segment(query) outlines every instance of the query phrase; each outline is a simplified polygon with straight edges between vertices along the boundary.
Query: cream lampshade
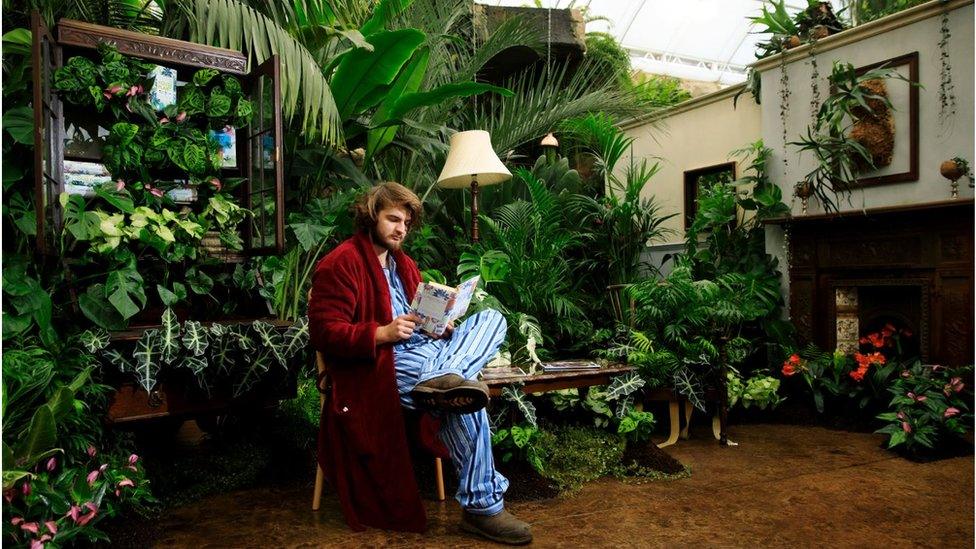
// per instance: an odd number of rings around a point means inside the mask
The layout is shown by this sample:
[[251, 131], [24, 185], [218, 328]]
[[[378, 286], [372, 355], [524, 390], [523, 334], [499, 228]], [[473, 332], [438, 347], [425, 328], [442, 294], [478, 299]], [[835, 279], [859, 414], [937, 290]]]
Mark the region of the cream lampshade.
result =
[[489, 132], [482, 130], [473, 130], [455, 133], [451, 138], [449, 153], [437, 183], [442, 188], [470, 188], [472, 192], [472, 216], [471, 237], [473, 242], [478, 242], [478, 212], [477, 199], [479, 187], [504, 182], [511, 178], [511, 174], [498, 157], [491, 144]]

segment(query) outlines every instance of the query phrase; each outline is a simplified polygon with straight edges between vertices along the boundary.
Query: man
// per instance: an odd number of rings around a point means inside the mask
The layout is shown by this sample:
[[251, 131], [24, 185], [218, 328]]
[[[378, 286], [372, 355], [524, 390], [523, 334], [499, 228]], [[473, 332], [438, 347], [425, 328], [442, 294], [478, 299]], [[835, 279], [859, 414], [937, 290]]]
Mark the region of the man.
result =
[[410, 461], [401, 407], [433, 409], [441, 417], [440, 440], [447, 448], [460, 478], [456, 497], [463, 509], [461, 528], [502, 543], [523, 544], [532, 541], [529, 526], [505, 511], [503, 497], [509, 481], [494, 470], [487, 413], [487, 386], [475, 378], [502, 343], [507, 325], [498, 311], [481, 311], [436, 339], [415, 331], [417, 319], [408, 309], [421, 278], [415, 263], [400, 249], [409, 230], [419, 224], [423, 208], [418, 197], [404, 186], [389, 181], [374, 187], [354, 205], [358, 233], [322, 259], [316, 268], [309, 306], [311, 344], [325, 356], [330, 385], [321, 423], [319, 461], [332, 487], [337, 491], [347, 523], [358, 531], [366, 525], [380, 528], [424, 532], [426, 520]]

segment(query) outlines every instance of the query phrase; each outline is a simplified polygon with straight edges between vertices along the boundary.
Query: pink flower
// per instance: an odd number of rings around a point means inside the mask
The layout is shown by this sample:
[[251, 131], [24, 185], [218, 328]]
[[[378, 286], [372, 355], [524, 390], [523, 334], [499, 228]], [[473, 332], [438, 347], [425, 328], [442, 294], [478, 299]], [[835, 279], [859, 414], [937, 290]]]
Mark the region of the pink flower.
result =
[[125, 188], [125, 184], [126, 185], [124, 181], [120, 179], [119, 178], [116, 182], [116, 186], [115, 188], [117, 192], [121, 191]]
[[958, 393], [962, 391], [965, 386], [960, 377], [954, 377], [950, 379], [949, 384], [954, 392]]
[[32, 540], [31, 542], [30, 549], [43, 549], [45, 545], [41, 540]]
[[50, 533], [52, 534], [56, 534], [58, 530], [57, 523], [54, 521], [47, 521], [46, 523], [45, 521], [45, 526]]
[[910, 424], [906, 421], [903, 421], [901, 425], [904, 432], [906, 433], [910, 433], [912, 432], [912, 428]]
[[909, 370], [903, 370], [900, 375], [901, 375], [902, 378], [907, 378], [911, 377], [911, 374]]
[[112, 97], [124, 89], [121, 85], [114, 85], [113, 86], [106, 88], [103, 94], [107, 99], [112, 99]]
[[150, 193], [159, 198], [163, 197], [164, 194], [162, 190], [158, 188], [150, 188]]
[[48, 472], [52, 472], [56, 469], [57, 465], [57, 461], [56, 458], [52, 457], [47, 461], [46, 465], [46, 469]]
[[11, 524], [15, 526], [16, 526], [24, 521], [23, 517], [13, 517], [11, 520]]
[[917, 396], [912, 392], [908, 392], [907, 395], [909, 398], [917, 402], [923, 402], [927, 400], [927, 396], [921, 395]]
[[108, 464], [103, 464], [98, 468], [99, 473], [104, 473], [108, 466]]
[[185, 120], [187, 115], [186, 115], [185, 111], [181, 111], [177, 116], [176, 118], [176, 122], [180, 123], [184, 121]]
[[210, 184], [215, 187], [217, 191], [221, 191], [222, 185], [219, 179], [215, 178], [211, 178], [209, 181]]
[[905, 420], [905, 415], [903, 412], [899, 411], [898, 413], [897, 411], [896, 417], [900, 420]]
[[4, 494], [4, 499], [9, 503], [11, 503], [16, 495], [16, 491], [14, 488], [10, 488], [12, 489], [4, 490], [3, 496]]
[[118, 489], [117, 488], [114, 492], [114, 493], [116, 497], [120, 497], [121, 495], [121, 491]]
[[97, 452], [94, 446], [93, 445], [89, 445], [87, 449], [87, 453], [90, 457], [94, 457], [95, 456]]
[[100, 473], [99, 470], [92, 470], [87, 476], [87, 481], [90, 486], [94, 484], [94, 483], [97, 479]]
[[65, 516], [72, 518], [76, 523], [79, 519], [81, 508], [76, 505], [72, 505], [69, 509]]
[[169, 120], [167, 117], [163, 117], [160, 121], [160, 124], [165, 124], [169, 122]]
[[118, 487], [120, 488], [125, 487], [134, 487], [135, 485], [133, 481], [129, 479], [125, 478], [123, 478], [123, 480], [118, 483]]
[[80, 516], [80, 508], [73, 506], [69, 512], [69, 516], [71, 516], [79, 526], [84, 526], [96, 516], [98, 509], [92, 502], [88, 502], [83, 506], [88, 509], [90, 512]]
[[129, 97], [135, 96], [137, 92], [137, 86], [134, 85], [129, 88], [130, 89], [126, 92], [126, 96]]
[[91, 512], [79, 517], [77, 523], [79, 526], [83, 526], [90, 522], [97, 514], [97, 508], [94, 508]]
[[954, 407], [947, 407], [943, 415], [944, 418], [947, 419], [955, 416], [960, 414], [960, 410]]
[[32, 490], [31, 491], [31, 486], [30, 482], [25, 482], [22, 486], [22, 493], [26, 496], [30, 494]]
[[135, 454], [131, 454], [128, 459], [128, 463], [131, 465], [135, 465], [135, 463], [139, 460], [139, 456]]
[[38, 523], [34, 522], [25, 522], [20, 525], [22, 530], [28, 531], [36, 535], [39, 531], [39, 527]]
[[125, 468], [128, 469], [134, 472], [138, 472], [138, 469], [134, 466], [130, 465]]

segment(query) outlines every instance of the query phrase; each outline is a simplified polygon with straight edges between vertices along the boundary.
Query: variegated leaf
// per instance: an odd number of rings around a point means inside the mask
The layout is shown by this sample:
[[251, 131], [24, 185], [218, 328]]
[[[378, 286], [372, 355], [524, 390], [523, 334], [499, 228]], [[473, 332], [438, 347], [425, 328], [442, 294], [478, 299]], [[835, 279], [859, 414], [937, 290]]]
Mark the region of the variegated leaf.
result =
[[262, 375], [268, 371], [272, 363], [276, 360], [269, 349], [264, 349], [259, 353], [242, 368], [235, 384], [233, 396], [237, 397], [249, 391], [257, 381], [261, 379]]
[[101, 357], [117, 368], [119, 372], [126, 373], [131, 373], [135, 371], [133, 364], [116, 349], [109, 348], [104, 350]]
[[291, 358], [303, 351], [307, 347], [309, 340], [309, 329], [307, 316], [303, 316], [284, 333], [281, 353], [286, 360]]
[[193, 356], [186, 356], [179, 362], [179, 367], [190, 369], [195, 375], [199, 377], [201, 373], [205, 372], [209, 364], [206, 359]]
[[228, 329], [228, 334], [232, 340], [234, 340], [237, 346], [241, 351], [246, 352], [255, 350], [257, 348], [253, 337], [252, 337], [247, 325], [237, 325]]
[[634, 394], [630, 394], [619, 398], [617, 406], [616, 414], [617, 419], [623, 419], [633, 408]]
[[520, 383], [504, 387], [501, 393], [503, 398], [512, 402], [523, 416], [527, 422], [533, 426], [537, 426], [536, 411], [534, 404], [529, 400], [528, 396], [522, 390], [523, 385]]
[[184, 325], [184, 333], [182, 339], [183, 345], [192, 356], [198, 357], [203, 355], [209, 344], [207, 330], [197, 321], [187, 321]]
[[630, 395], [645, 385], [644, 379], [636, 372], [631, 372], [625, 373], [614, 377], [607, 391], [607, 400], [614, 400], [625, 396]]
[[210, 353], [210, 361], [218, 371], [224, 374], [229, 374], [231, 369], [235, 363], [235, 355], [234, 351], [238, 348], [237, 343], [237, 337], [228, 325], [215, 324], [210, 327], [211, 344]]
[[94, 330], [87, 330], [80, 335], [80, 339], [83, 346], [91, 353], [97, 352], [107, 347], [110, 341], [109, 334], [107, 331], [101, 328], [98, 328]]
[[161, 337], [160, 341], [162, 361], [169, 365], [176, 359], [179, 354], [181, 349], [179, 335], [180, 337], [180, 327], [177, 318], [171, 308], [167, 307], [163, 313], [162, 318], [162, 325], [160, 333]]
[[145, 331], [141, 338], [137, 341], [133, 356], [135, 362], [134, 367], [134, 372], [140, 385], [148, 392], [152, 390], [157, 381], [157, 376], [160, 366], [160, 345], [159, 343], [160, 335], [158, 330], [153, 329]]
[[252, 323], [252, 328], [257, 338], [257, 342], [263, 352], [268, 352], [282, 367], [286, 366], [286, 360], [282, 352], [282, 338], [273, 325], [263, 321], [258, 320]]

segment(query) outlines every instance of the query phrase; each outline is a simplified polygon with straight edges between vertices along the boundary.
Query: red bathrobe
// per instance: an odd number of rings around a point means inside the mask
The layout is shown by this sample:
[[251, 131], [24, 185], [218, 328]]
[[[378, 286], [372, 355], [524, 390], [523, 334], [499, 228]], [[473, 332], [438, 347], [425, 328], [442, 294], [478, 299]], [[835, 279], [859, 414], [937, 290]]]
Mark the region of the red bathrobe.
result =
[[[345, 241], [319, 262], [315, 270], [309, 308], [310, 337], [312, 346], [323, 354], [331, 382], [331, 392], [327, 396], [320, 423], [318, 460], [330, 484], [338, 494], [346, 521], [353, 530], [362, 530], [367, 526], [393, 530], [423, 532], [426, 528], [426, 517], [413, 471], [395, 375], [392, 344], [375, 346], [376, 329], [392, 322], [392, 309], [388, 283], [375, 254], [368, 233], [363, 232]], [[392, 252], [408, 299], [412, 298], [421, 279], [415, 262], [400, 251]], [[447, 453], [428, 437], [424, 442], [440, 455]]]

